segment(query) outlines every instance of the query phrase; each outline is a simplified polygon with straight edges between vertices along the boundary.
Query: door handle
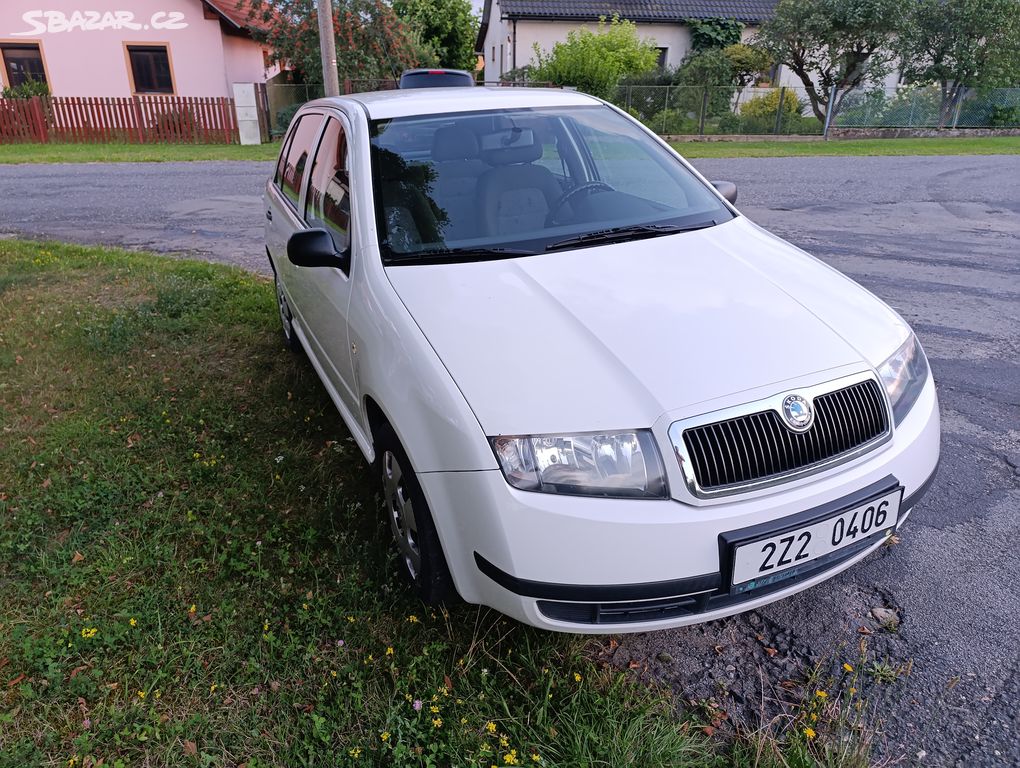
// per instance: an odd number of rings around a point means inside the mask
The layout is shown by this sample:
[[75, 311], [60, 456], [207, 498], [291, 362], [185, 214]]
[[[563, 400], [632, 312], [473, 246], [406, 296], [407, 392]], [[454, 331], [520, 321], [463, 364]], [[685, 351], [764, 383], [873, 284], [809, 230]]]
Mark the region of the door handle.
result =
[[267, 220], [272, 221], [273, 219], [272, 213], [271, 209], [266, 211], [266, 216]]

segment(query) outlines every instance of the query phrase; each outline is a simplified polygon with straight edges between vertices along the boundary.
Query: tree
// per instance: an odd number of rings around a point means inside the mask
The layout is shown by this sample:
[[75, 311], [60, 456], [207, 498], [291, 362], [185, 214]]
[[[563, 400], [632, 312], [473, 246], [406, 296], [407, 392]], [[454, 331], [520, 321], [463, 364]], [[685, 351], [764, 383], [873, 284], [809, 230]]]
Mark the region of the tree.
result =
[[621, 78], [655, 69], [659, 55], [653, 41], [639, 38], [634, 23], [614, 16], [611, 21], [601, 18], [595, 31], [583, 28], [570, 31], [566, 41], [556, 43], [550, 53], [545, 53], [535, 44], [535, 76], [537, 80], [573, 87], [600, 98], [609, 99], [613, 96]]
[[435, 52], [440, 66], [474, 71], [476, 63], [474, 45], [479, 20], [472, 12], [471, 0], [393, 0], [393, 7], [398, 16], [411, 28], [417, 30], [423, 43]]
[[723, 48], [722, 52], [729, 62], [732, 68], [734, 81], [742, 88], [754, 83], [763, 73], [768, 71], [774, 62], [770, 54], [762, 48], [742, 43], [734, 43]]
[[941, 90], [939, 125], [945, 127], [968, 88], [1012, 86], [1020, 79], [1020, 0], [917, 0], [913, 6], [900, 39], [900, 52], [904, 63], [902, 70], [906, 81], [920, 84], [937, 83]]
[[[333, 26], [336, 38], [339, 78], [344, 79], [387, 79], [397, 77], [401, 71], [429, 60], [428, 54], [409, 28], [398, 18], [393, 9], [382, 0], [333, 0]], [[318, 28], [317, 3], [313, 0], [251, 0], [252, 15], [260, 20], [266, 31], [256, 33], [258, 39], [272, 47], [274, 60], [293, 68], [306, 83], [322, 83], [322, 75]]]
[[[786, 65], [802, 81], [814, 115], [822, 122], [830, 110], [835, 115], [846, 94], [864, 83], [879, 81], [887, 74], [894, 59], [894, 42], [909, 0], [779, 0], [772, 18], [763, 25], [755, 41], [781, 63]], [[836, 89], [834, 104], [828, 104], [834, 85]]]

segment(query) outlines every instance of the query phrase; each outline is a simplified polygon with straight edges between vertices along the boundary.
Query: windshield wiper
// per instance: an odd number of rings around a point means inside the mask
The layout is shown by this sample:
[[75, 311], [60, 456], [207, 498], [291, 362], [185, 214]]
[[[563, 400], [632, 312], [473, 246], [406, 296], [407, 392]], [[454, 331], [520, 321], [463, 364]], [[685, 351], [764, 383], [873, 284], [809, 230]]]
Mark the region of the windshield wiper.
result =
[[698, 230], [714, 226], [717, 222], [713, 219], [708, 221], [692, 225], [674, 225], [652, 224], [634, 225], [615, 227], [583, 234], [564, 239], [548, 245], [545, 250], [550, 251], [580, 245], [589, 245], [641, 239]]
[[464, 247], [462, 248], [448, 248], [422, 251], [411, 253], [396, 253], [391, 251], [388, 260], [391, 265], [396, 265], [406, 263], [423, 264], [452, 263], [507, 258], [536, 255], [537, 251], [532, 250], [497, 247]]

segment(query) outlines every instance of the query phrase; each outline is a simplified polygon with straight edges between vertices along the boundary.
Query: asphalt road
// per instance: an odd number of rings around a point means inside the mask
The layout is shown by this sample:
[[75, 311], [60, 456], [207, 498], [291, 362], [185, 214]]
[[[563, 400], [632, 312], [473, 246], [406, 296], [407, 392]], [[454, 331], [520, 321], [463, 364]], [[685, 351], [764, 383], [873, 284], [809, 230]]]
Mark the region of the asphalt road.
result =
[[[922, 765], [1020, 766], [1020, 407], [1020, 156], [985, 157], [713, 159], [695, 163], [708, 176], [737, 182], [741, 209], [752, 219], [849, 274], [898, 309], [916, 329], [928, 353], [940, 393], [943, 424], [943, 457], [938, 479], [905, 528], [900, 542], [824, 584], [763, 610], [693, 628], [622, 637], [610, 652], [613, 662], [669, 684], [684, 698], [712, 698], [733, 717], [754, 722], [759, 713], [782, 714], [783, 683], [810, 664], [837, 675], [844, 660], [856, 663], [864, 639], [869, 660], [860, 681], [882, 722], [877, 742], [879, 755]], [[30, 236], [186, 254], [266, 272], [259, 196], [270, 165], [263, 163], [0, 166], [0, 235]], [[896, 631], [883, 629], [870, 611], [891, 608], [899, 619]], [[895, 679], [879, 683], [879, 668], [888, 667]]]

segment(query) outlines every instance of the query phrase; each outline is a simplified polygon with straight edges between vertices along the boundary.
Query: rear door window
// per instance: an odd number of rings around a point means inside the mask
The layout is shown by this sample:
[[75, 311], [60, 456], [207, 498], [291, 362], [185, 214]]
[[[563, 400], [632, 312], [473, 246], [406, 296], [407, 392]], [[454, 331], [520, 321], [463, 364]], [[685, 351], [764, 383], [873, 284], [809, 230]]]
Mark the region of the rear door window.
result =
[[322, 114], [305, 114], [298, 118], [298, 122], [291, 132], [290, 145], [281, 156], [277, 174], [277, 183], [284, 195], [297, 208], [307, 167], [313, 147], [313, 142], [318, 133], [322, 120]]

